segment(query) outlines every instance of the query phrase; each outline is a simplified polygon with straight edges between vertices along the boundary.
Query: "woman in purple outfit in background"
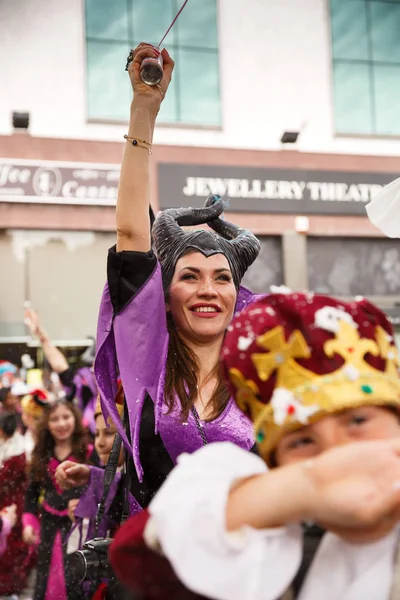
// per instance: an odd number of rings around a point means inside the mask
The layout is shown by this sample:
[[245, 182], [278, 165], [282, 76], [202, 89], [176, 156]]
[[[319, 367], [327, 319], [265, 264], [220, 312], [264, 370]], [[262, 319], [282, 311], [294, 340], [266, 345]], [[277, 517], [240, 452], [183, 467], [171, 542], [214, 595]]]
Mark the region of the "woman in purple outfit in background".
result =
[[[226, 205], [218, 196], [209, 197], [203, 209], [169, 209], [157, 216], [150, 235], [149, 207], [150, 203], [150, 153], [156, 118], [170, 82], [174, 64], [167, 51], [163, 49], [164, 75], [159, 85], [150, 87], [142, 82], [139, 75], [141, 60], [158, 52], [148, 44], [140, 44], [130, 57], [129, 73], [134, 93], [129, 128], [121, 172], [117, 205], [117, 243], [108, 254], [108, 281], [102, 297], [98, 326], [95, 372], [105, 420], [111, 417], [123, 439], [128, 458], [130, 513], [134, 514], [147, 506], [183, 452], [191, 453], [210, 442], [230, 441], [247, 450], [251, 449], [254, 443], [251, 424], [236, 406], [220, 377], [218, 361], [225, 333], [235, 312], [241, 310], [254, 300], [253, 293], [239, 286], [242, 276], [259, 254], [260, 244], [253, 234], [219, 218]], [[58, 469], [58, 480], [61, 486], [67, 487], [89, 482], [89, 468], [66, 463]], [[122, 381], [129, 422], [125, 430], [115, 404], [118, 376]], [[91, 488], [96, 497], [101, 497], [101, 481], [98, 470], [91, 470]], [[185, 231], [180, 227], [206, 224], [210, 228]]]

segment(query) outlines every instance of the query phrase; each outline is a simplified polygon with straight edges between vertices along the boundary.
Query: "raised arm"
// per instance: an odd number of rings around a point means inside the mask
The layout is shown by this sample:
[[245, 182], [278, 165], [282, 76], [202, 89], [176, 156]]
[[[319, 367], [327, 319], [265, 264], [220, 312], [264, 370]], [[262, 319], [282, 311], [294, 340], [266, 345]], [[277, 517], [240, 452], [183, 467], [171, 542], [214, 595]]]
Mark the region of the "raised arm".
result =
[[37, 337], [41, 345], [44, 354], [52, 370], [59, 374], [67, 370], [69, 366], [66, 358], [60, 350], [52, 344], [46, 332], [41, 325], [37, 314], [37, 312], [30, 308], [25, 309], [24, 322], [29, 328], [32, 336]]
[[130, 117], [128, 137], [137, 140], [136, 145], [127, 140], [122, 163], [119, 185], [116, 214], [117, 234], [117, 251], [126, 250], [148, 252], [151, 248], [149, 211], [150, 197], [150, 155], [156, 118], [157, 115], [170, 83], [174, 64], [167, 51], [163, 50], [164, 73], [163, 78], [157, 86], [149, 86], [143, 83], [140, 77], [140, 67], [142, 60], [146, 57], [154, 57], [158, 51], [148, 44], [140, 44], [133, 53], [133, 60], [129, 67], [129, 73], [134, 95], [130, 111]]

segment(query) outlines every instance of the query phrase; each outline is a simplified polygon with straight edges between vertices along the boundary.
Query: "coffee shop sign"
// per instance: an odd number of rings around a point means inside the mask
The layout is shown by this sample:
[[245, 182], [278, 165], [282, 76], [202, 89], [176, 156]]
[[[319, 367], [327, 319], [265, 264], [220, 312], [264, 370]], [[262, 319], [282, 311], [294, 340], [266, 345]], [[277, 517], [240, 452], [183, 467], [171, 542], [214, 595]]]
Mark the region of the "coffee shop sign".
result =
[[110, 165], [96, 165], [61, 163], [46, 163], [34, 164], [30, 162], [2, 161], [0, 163], [0, 201], [13, 202], [41, 203], [114, 205], [116, 201], [119, 175], [120, 171], [118, 166]]

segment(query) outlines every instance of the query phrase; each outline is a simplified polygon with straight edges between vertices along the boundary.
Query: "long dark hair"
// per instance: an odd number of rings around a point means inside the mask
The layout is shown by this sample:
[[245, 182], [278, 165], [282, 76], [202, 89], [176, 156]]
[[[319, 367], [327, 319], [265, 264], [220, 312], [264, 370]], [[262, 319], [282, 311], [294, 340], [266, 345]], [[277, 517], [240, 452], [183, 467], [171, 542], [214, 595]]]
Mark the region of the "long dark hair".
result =
[[71, 455], [79, 462], [84, 462], [87, 455], [87, 435], [83, 426], [80, 412], [73, 403], [63, 400], [59, 400], [45, 408], [37, 432], [37, 441], [33, 450], [30, 466], [30, 473], [33, 480], [39, 482], [44, 483], [47, 476], [47, 469], [48, 463], [54, 454], [55, 441], [50, 432], [48, 425], [51, 414], [60, 406], [64, 406], [72, 413], [75, 418], [75, 427], [72, 436], [71, 442], [72, 450]]
[[[176, 395], [178, 396], [182, 409], [182, 416], [183, 420], [187, 419], [191, 408], [194, 404], [198, 391], [198, 387], [199, 369], [195, 354], [185, 343], [179, 335], [173, 322], [172, 317], [169, 312], [167, 315], [167, 323], [169, 334], [169, 342], [164, 391], [164, 397], [169, 413], [173, 409]], [[227, 405], [230, 397], [229, 392], [222, 379], [219, 365], [218, 363], [208, 377], [218, 376], [218, 382], [211, 397], [210, 401], [212, 409], [209, 419], [212, 420], [218, 417], [223, 411]]]

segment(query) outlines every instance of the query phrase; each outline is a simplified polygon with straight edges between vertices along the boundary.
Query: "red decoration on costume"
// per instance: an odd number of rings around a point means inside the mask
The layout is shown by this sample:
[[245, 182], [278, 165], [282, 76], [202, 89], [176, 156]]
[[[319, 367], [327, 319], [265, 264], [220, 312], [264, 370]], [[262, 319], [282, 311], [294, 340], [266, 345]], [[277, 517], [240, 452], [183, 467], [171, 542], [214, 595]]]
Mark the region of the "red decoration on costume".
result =
[[92, 597], [92, 600], [105, 600], [107, 591], [107, 584], [102, 582]]

